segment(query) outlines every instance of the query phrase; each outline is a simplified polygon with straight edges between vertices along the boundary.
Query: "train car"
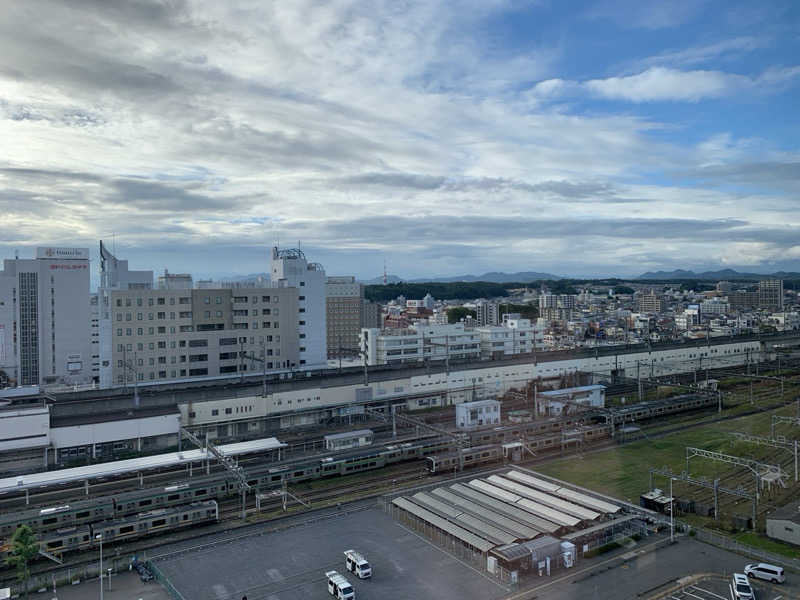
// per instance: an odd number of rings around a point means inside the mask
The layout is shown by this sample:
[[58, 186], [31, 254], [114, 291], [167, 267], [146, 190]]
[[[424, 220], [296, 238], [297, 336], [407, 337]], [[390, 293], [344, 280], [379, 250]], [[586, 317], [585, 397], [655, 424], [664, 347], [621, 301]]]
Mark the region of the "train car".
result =
[[114, 517], [113, 505], [110, 498], [102, 498], [95, 500], [83, 500], [50, 507], [25, 509], [21, 511], [10, 512], [0, 515], [0, 538], [12, 535], [18, 526], [24, 524], [29, 526], [36, 532], [50, 531], [89, 523], [95, 521], [109, 519]]
[[[502, 459], [502, 447], [498, 445], [487, 445], [470, 448], [462, 449], [456, 452], [436, 455], [430, 455], [426, 457], [426, 469], [431, 473], [449, 472], [459, 468], [462, 463], [465, 468], [497, 462]], [[461, 457], [458, 456], [460, 451]]]
[[42, 537], [40, 541], [41, 548], [51, 554], [60, 555], [66, 552], [90, 549], [100, 544], [97, 535], [101, 536], [104, 544], [141, 537], [192, 526], [217, 521], [219, 516], [217, 502], [213, 500], [146, 512], [122, 519], [107, 521], [100, 523], [60, 529]]

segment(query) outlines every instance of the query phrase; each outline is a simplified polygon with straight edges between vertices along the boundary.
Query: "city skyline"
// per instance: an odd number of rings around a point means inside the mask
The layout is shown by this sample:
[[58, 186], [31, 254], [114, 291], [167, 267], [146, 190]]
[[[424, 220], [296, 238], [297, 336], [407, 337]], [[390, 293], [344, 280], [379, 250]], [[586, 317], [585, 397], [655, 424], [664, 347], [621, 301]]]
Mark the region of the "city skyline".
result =
[[793, 117], [800, 67], [796, 64], [798, 8], [791, 3], [670, 2], [585, 2], [565, 9], [548, 3], [391, 3], [246, 7], [183, 2], [126, 4], [84, 3], [82, 11], [45, 1], [11, 5], [0, 18], [0, 205], [7, 218], [0, 229], [0, 251], [6, 258], [42, 245], [95, 247], [98, 239], [113, 240], [132, 265], [208, 277], [262, 272], [271, 246], [302, 247], [330, 273], [372, 278], [384, 271], [410, 278], [535, 269], [563, 276], [634, 276], [650, 270], [735, 268], [755, 272], [800, 270], [798, 219], [794, 204], [800, 178], [797, 126]]

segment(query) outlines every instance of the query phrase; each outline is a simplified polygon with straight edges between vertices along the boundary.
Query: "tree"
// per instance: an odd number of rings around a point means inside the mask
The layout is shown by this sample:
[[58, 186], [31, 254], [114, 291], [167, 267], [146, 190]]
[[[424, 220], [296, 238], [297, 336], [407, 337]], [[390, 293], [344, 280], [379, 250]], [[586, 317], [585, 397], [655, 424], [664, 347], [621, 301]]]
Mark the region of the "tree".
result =
[[39, 552], [39, 544], [31, 528], [26, 525], [22, 525], [17, 528], [12, 537], [10, 542], [11, 548], [9, 555], [5, 560], [8, 565], [17, 569], [17, 575], [25, 590], [25, 597], [28, 598], [27, 584], [30, 574], [29, 562], [35, 558]]
[[476, 312], [472, 310], [462, 307], [455, 307], [447, 310], [448, 323], [457, 323], [461, 320], [466, 318], [467, 316], [476, 317]]
[[618, 294], [633, 295], [635, 291], [633, 288], [626, 286], [622, 285], [618, 285], [614, 287], [614, 294]]

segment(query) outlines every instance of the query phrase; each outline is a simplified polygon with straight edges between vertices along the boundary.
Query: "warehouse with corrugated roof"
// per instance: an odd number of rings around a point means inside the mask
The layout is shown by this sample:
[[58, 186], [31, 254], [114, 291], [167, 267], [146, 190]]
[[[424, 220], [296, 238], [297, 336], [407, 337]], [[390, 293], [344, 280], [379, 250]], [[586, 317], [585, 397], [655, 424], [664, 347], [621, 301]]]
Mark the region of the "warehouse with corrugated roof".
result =
[[522, 571], [547, 576], [554, 568], [568, 568], [574, 565], [581, 551], [587, 548], [580, 543], [597, 537], [597, 532], [609, 530], [619, 533], [636, 522], [636, 516], [617, 517], [623, 507], [584, 490], [580, 491], [515, 466], [509, 470], [448, 484], [438, 484], [412, 494], [399, 494], [386, 503], [387, 508], [399, 523], [424, 536], [455, 555], [495, 574], [502, 574], [511, 581]]

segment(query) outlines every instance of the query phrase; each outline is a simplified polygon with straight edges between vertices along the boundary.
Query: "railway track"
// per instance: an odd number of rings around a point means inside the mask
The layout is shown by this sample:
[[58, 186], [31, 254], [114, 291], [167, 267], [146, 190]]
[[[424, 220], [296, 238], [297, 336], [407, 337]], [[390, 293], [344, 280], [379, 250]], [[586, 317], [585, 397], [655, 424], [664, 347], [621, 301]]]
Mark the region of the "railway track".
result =
[[[371, 473], [377, 475], [360, 482], [347, 482], [340, 486], [335, 485], [311, 491], [301, 496], [304, 500], [310, 500], [312, 506], [310, 510], [251, 523], [241, 520], [241, 505], [238, 498], [226, 499], [220, 506], [220, 522], [214, 525], [171, 533], [165, 536], [158, 536], [112, 546], [109, 555], [115, 551], [118, 558], [134, 554], [151, 553], [175, 544], [225, 534], [235, 537], [247, 535], [246, 531], [263, 530], [265, 525], [272, 524], [277, 528], [279, 524], [300, 514], [309, 514], [330, 509], [330, 505], [315, 508], [314, 504], [329, 503], [343, 496], [349, 498], [344, 503], [345, 512], [351, 507], [376, 498], [387, 492], [387, 488], [398, 489], [415, 485], [423, 479], [431, 483], [452, 479], [453, 473], [444, 473], [437, 475], [430, 475], [419, 463]], [[778, 403], [731, 415], [723, 415], [690, 423], [682, 423], [676, 427], [663, 429], [647, 434], [647, 439], [656, 439], [677, 432], [783, 407], [785, 403]], [[85, 552], [68, 559], [63, 565], [53, 566], [41, 563], [32, 566], [32, 575], [48, 575], [68, 568], [77, 569], [97, 563], [97, 553]], [[535, 466], [564, 458], [567, 454], [553, 451], [519, 463], [524, 466]], [[621, 444], [615, 440], [608, 440], [577, 452], [569, 452], [568, 455], [585, 455], [606, 451]], [[277, 497], [274, 502], [261, 505], [265, 516], [278, 510], [281, 501]], [[0, 583], [9, 584], [14, 580], [14, 573], [6, 569], [0, 571]], [[498, 469], [500, 465], [495, 464], [470, 470], [475, 476]], [[249, 515], [255, 515], [254, 501], [250, 500], [246, 506]], [[642, 429], [645, 433], [656, 426]], [[304, 484], [299, 484], [296, 489], [300, 491]], [[395, 484], [387, 486], [387, 482], [393, 480]]]

